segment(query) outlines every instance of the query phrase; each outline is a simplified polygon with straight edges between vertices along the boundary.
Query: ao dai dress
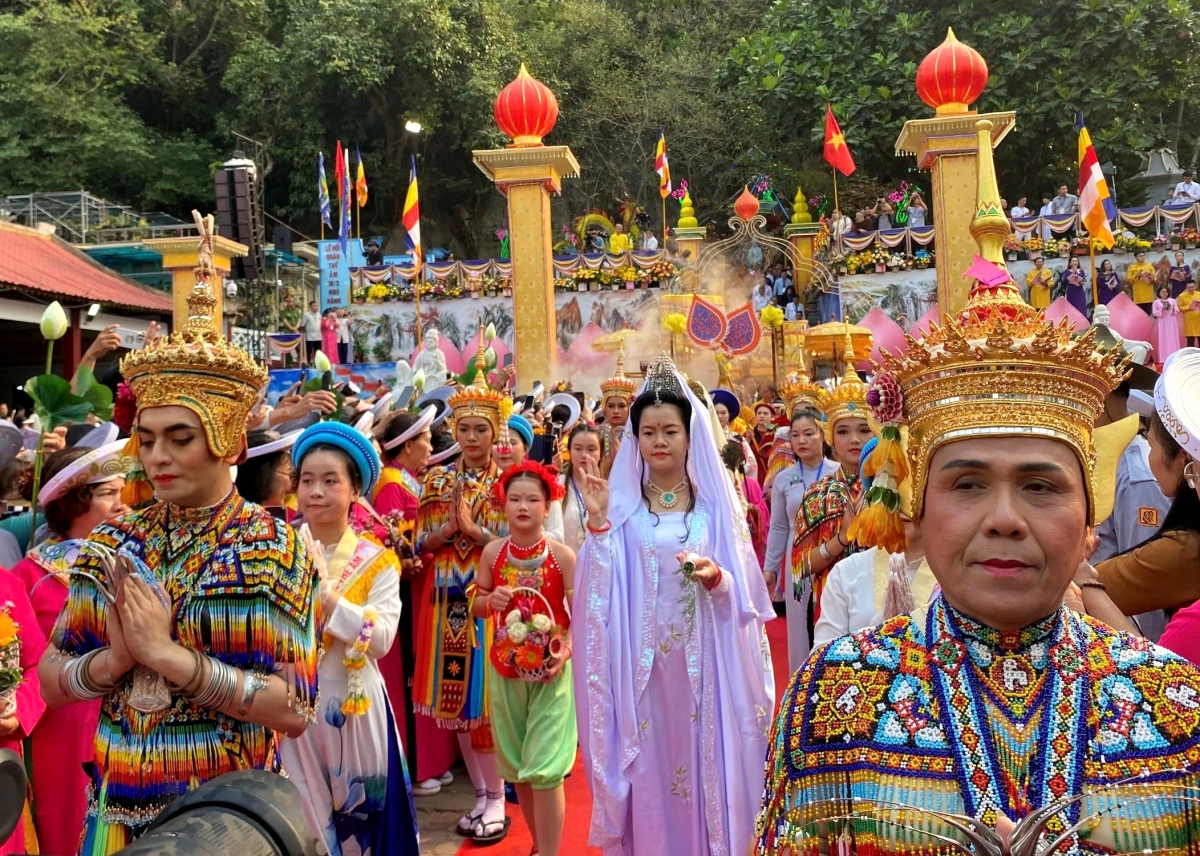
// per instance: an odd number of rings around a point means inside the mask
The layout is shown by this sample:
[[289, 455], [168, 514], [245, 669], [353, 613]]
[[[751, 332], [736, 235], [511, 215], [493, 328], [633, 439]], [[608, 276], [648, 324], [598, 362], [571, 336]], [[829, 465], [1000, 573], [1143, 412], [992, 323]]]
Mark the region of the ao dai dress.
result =
[[[341, 599], [323, 622], [322, 655], [318, 671], [321, 693], [318, 719], [298, 738], [285, 738], [280, 746], [283, 766], [300, 791], [305, 822], [330, 856], [398, 856], [418, 853], [415, 814], [398, 734], [378, 662], [395, 640], [401, 609], [397, 555], [366, 538], [360, 539], [349, 526], [338, 544], [326, 552], [329, 579], [340, 582]], [[356, 677], [343, 661], [360, 638], [366, 642], [365, 660]]]
[[1062, 281], [1067, 300], [1073, 307], [1086, 317], [1088, 313], [1088, 297], [1086, 290], [1088, 276], [1081, 268], [1068, 268], [1062, 272]]
[[1152, 313], [1156, 320], [1151, 336], [1154, 348], [1154, 360], [1160, 364], [1165, 363], [1166, 359], [1182, 347], [1182, 321], [1177, 301], [1171, 297], [1165, 300], [1155, 299], [1152, 309]]
[[838, 463], [824, 458], [817, 467], [810, 469], [797, 462], [778, 474], [772, 486], [772, 495], [770, 524], [764, 570], [775, 573], [783, 592], [787, 620], [789, 670], [793, 672], [806, 662], [810, 648], [810, 635], [808, 623], [808, 612], [812, 597], [811, 579], [803, 579], [801, 600], [796, 600], [792, 595], [794, 582], [791, 565], [788, 559], [790, 546], [795, 536], [795, 523], [800, 504], [807, 489], [824, 477], [838, 471]]
[[1115, 271], [1106, 272], [1102, 271], [1097, 274], [1097, 284], [1100, 303], [1106, 305], [1118, 295], [1121, 293], [1121, 283], [1120, 278]]

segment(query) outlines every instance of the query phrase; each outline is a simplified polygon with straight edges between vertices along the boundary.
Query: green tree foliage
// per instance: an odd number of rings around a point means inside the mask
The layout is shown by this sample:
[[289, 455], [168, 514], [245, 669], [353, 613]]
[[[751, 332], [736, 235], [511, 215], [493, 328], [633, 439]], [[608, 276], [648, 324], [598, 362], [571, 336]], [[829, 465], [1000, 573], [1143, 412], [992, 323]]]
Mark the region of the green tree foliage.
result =
[[770, 10], [758, 32], [740, 41], [722, 75], [768, 111], [775, 133], [769, 144], [779, 158], [812, 167], [820, 155], [825, 103], [831, 101], [860, 168], [875, 177], [905, 178], [912, 159], [896, 159], [893, 145], [905, 119], [932, 115], [915, 94], [915, 72], [921, 60], [953, 27], [958, 38], [978, 50], [989, 63], [991, 75], [986, 91], [975, 106], [980, 110], [1016, 110], [1017, 128], [996, 152], [1001, 181], [1012, 202], [1018, 193], [1035, 194], [1057, 182], [1075, 183], [1076, 167], [1075, 114], [1084, 111], [1101, 159], [1115, 161], [1121, 175], [1130, 176], [1137, 170], [1140, 154], [1158, 140], [1177, 141], [1186, 115], [1194, 121], [1196, 112], [1185, 104], [1195, 85], [1195, 41], [1199, 24], [1195, 4], [1173, 0], [1020, 0], [863, 0], [850, 4], [825, 0], [781, 0]]

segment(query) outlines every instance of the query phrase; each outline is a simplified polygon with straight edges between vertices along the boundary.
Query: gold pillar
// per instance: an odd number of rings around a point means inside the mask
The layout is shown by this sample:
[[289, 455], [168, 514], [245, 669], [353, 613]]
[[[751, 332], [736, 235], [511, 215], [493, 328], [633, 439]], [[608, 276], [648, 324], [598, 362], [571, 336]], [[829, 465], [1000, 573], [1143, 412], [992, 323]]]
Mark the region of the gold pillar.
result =
[[978, 248], [968, 228], [976, 213], [978, 142], [976, 123], [981, 119], [992, 123], [992, 149], [1015, 127], [1015, 113], [1007, 111], [987, 114], [963, 113], [906, 122], [896, 144], [896, 155], [915, 155], [918, 167], [931, 171], [931, 210], [935, 235], [937, 290], [939, 311], [944, 315], [955, 315], [965, 306], [971, 283], [963, 276]]
[[820, 223], [790, 223], [784, 226], [784, 235], [793, 246], [798, 257], [808, 263], [796, 267], [793, 272], [793, 282], [798, 294], [811, 284], [813, 276], [814, 248], [814, 240], [821, 228]]
[[560, 194], [562, 178], [578, 176], [580, 166], [567, 146], [531, 146], [472, 152], [474, 162], [508, 199], [508, 219], [513, 272], [514, 362], [517, 372], [517, 388], [526, 389], [539, 380], [548, 385], [556, 381], [556, 324], [553, 281], [550, 193]]
[[[189, 316], [187, 301], [195, 284], [195, 269], [199, 262], [200, 237], [181, 237], [179, 238], [149, 239], [141, 242], [146, 248], [161, 255], [163, 268], [171, 273], [173, 301], [173, 330], [180, 330], [187, 321]], [[233, 258], [247, 256], [249, 248], [239, 243], [216, 235], [213, 241], [213, 265], [223, 277], [230, 273]], [[224, 334], [223, 312], [224, 290], [219, 283], [212, 288], [216, 301], [214, 317]]]

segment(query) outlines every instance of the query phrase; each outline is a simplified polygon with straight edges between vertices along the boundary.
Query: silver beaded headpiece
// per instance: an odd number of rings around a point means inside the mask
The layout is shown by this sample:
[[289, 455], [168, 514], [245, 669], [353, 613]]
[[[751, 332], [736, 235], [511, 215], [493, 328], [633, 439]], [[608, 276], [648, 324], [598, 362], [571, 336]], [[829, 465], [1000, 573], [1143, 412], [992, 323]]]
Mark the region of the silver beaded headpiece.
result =
[[679, 385], [677, 370], [667, 353], [660, 353], [660, 355], [652, 361], [647, 370], [644, 392], [654, 394], [656, 407], [662, 404], [661, 395], [665, 392], [669, 392], [681, 397], [685, 397]]

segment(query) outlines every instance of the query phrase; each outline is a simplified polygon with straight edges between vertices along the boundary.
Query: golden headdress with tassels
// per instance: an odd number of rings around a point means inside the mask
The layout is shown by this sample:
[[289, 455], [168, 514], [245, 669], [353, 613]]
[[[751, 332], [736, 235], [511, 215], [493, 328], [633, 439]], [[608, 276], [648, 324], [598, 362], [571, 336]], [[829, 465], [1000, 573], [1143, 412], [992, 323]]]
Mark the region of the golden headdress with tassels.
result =
[[[472, 384], [458, 389], [447, 398], [447, 404], [455, 420], [465, 417], [476, 417], [487, 419], [491, 424], [498, 440], [502, 425], [507, 426], [507, 421], [512, 412], [512, 403], [507, 394], [489, 387], [486, 374], [485, 339], [481, 325], [478, 350], [475, 361], [476, 372]], [[506, 404], [507, 414], [502, 417], [501, 408]]]
[[822, 395], [826, 392], [824, 388], [812, 382], [807, 372], [806, 366], [802, 362], [799, 371], [790, 373], [780, 387], [780, 394], [785, 404], [789, 418], [798, 410], [803, 407], [808, 406], [819, 409]]
[[1024, 302], [1003, 261], [1002, 246], [1011, 229], [1000, 206], [992, 156], [991, 121], [979, 120], [976, 125], [979, 151], [977, 206], [970, 230], [981, 251], [966, 274], [976, 280], [963, 311], [940, 326], [934, 324], [920, 341], [907, 336], [908, 351], [900, 356], [885, 355], [884, 365], [872, 380], [868, 401], [883, 429], [878, 446], [863, 467], [864, 476], [878, 475], [850, 535], [861, 544], [903, 546], [902, 528], [896, 518], [896, 489], [905, 476], [905, 455], [899, 448], [899, 425], [908, 425], [907, 464], [911, 466], [913, 517], [922, 515], [928, 464], [937, 449], [946, 443], [969, 438], [1018, 436], [1056, 439], [1067, 444], [1078, 458], [1086, 478], [1091, 524], [1102, 521], [1112, 509], [1111, 460], [1117, 445], [1103, 440], [1105, 430], [1092, 427], [1106, 397], [1127, 374], [1127, 361], [1118, 348], [1106, 351], [1095, 346], [1093, 329], [1076, 339], [1065, 321], [1056, 326]]
[[855, 358], [851, 336], [851, 326], [847, 320], [843, 354], [845, 368], [842, 379], [832, 390], [821, 389], [819, 397], [818, 406], [825, 416], [824, 428], [827, 441], [832, 442], [833, 431], [836, 424], [840, 420], [853, 417], [871, 419], [872, 415], [867, 405], [866, 395], [868, 386], [859, 378], [854, 366]]
[[120, 370], [136, 399], [138, 412], [148, 408], [166, 406], [183, 406], [196, 413], [202, 423], [210, 450], [220, 458], [236, 454], [246, 427], [246, 420], [268, 379], [268, 371], [246, 351], [226, 341], [219, 331], [213, 287], [218, 277], [212, 261], [213, 245], [213, 218], [192, 212], [201, 233], [196, 282], [187, 300], [189, 316], [183, 329], [149, 343], [143, 349], [131, 352], [121, 361]]
[[617, 355], [616, 371], [613, 376], [601, 382], [600, 387], [602, 405], [611, 397], [615, 396], [620, 397], [628, 401], [632, 399], [636, 392], [638, 385], [636, 381], [625, 376], [624, 371], [624, 363], [625, 357], [623, 340]]

